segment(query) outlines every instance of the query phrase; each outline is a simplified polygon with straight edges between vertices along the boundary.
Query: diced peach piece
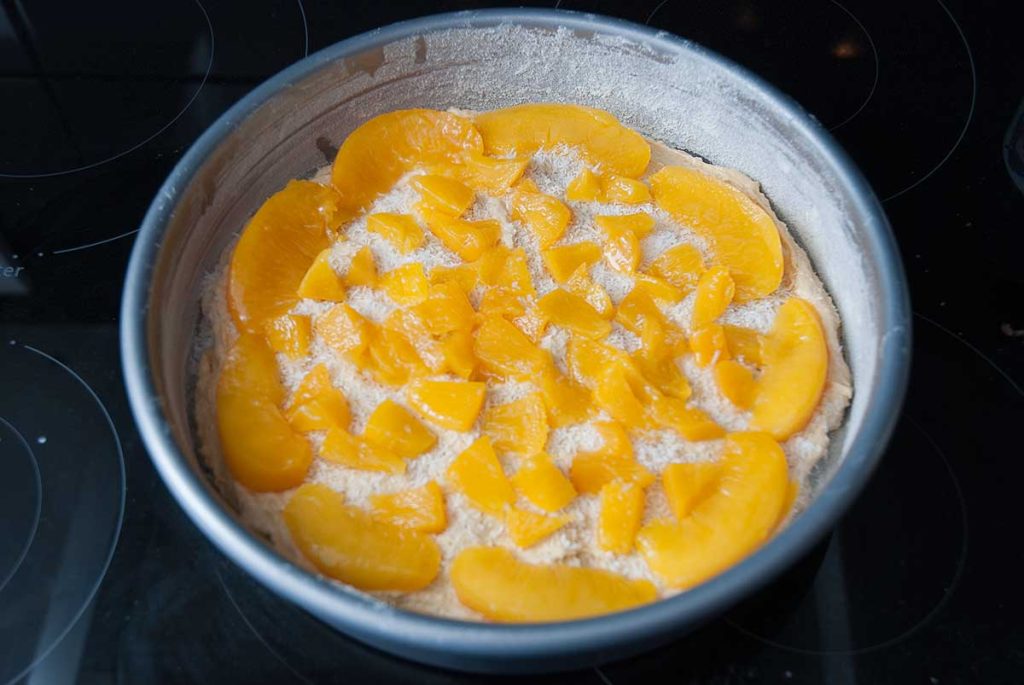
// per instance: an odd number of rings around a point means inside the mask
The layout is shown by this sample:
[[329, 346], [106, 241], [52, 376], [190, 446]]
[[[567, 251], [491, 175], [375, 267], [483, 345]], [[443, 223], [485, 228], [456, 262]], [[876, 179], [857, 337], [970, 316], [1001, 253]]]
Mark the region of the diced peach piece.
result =
[[358, 470], [375, 471], [393, 474], [405, 474], [406, 462], [386, 446], [370, 442], [361, 437], [353, 435], [343, 428], [333, 428], [328, 431], [320, 450], [320, 456], [327, 461]]
[[462, 291], [468, 295], [476, 287], [479, 277], [476, 269], [472, 265], [464, 264], [455, 267], [437, 266], [432, 269], [429, 274], [429, 280], [432, 285], [438, 285], [444, 283], [456, 283]]
[[717, 323], [709, 323], [694, 331], [689, 338], [689, 346], [694, 354], [697, 365], [703, 367], [716, 363], [721, 360], [729, 358], [729, 350], [723, 327]]
[[501, 622], [545, 622], [581, 619], [621, 611], [654, 601], [657, 597], [656, 587], [647, 580], [633, 580], [606, 570], [566, 565], [534, 565], [519, 560], [511, 551], [497, 547], [472, 547], [463, 550], [456, 556], [451, 568], [451, 579], [460, 602], [490, 620]]
[[444, 381], [417, 379], [406, 386], [406, 397], [409, 403], [422, 418], [444, 428], [463, 432], [471, 429], [482, 407], [486, 392], [486, 386], [483, 382]]
[[383, 326], [373, 330], [367, 350], [365, 367], [372, 371], [376, 380], [392, 386], [401, 386], [408, 382], [410, 378], [427, 375], [430, 371], [409, 339], [399, 330], [391, 326]]
[[441, 533], [447, 528], [447, 517], [444, 495], [439, 485], [434, 481], [429, 481], [425, 485], [392, 493], [371, 495], [370, 500], [374, 517], [390, 524], [419, 531], [425, 533]]
[[353, 215], [369, 206], [378, 195], [391, 189], [404, 174], [418, 166], [429, 166], [458, 160], [466, 153], [483, 152], [483, 142], [479, 132], [471, 121], [453, 113], [424, 109], [411, 109], [394, 111], [374, 117], [349, 134], [340, 148], [334, 162], [332, 172], [332, 184], [342, 196], [341, 206]]
[[642, 212], [619, 215], [601, 215], [593, 217], [598, 227], [607, 232], [628, 230], [634, 233], [638, 239], [643, 239], [653, 231], [655, 221], [650, 214]]
[[540, 309], [533, 297], [527, 298], [523, 313], [512, 320], [515, 326], [521, 330], [533, 343], [539, 343], [544, 335], [548, 322], [546, 316]]
[[700, 277], [704, 270], [703, 258], [699, 250], [691, 244], [680, 244], [667, 249], [651, 262], [649, 270], [651, 274], [662, 278], [686, 294], [690, 292], [697, 284]]
[[424, 244], [424, 233], [412, 215], [393, 213], [378, 213], [367, 216], [367, 230], [379, 235], [390, 243], [400, 254], [406, 254], [417, 249]]
[[448, 162], [432, 168], [434, 172], [460, 180], [475, 190], [487, 192], [493, 195], [502, 195], [516, 182], [521, 178], [529, 163], [529, 157], [506, 159], [490, 157], [475, 151], [468, 151], [453, 162]]
[[617, 554], [630, 554], [633, 549], [635, 536], [640, 527], [644, 509], [645, 501], [643, 488], [633, 483], [617, 480], [606, 483], [600, 490], [600, 511], [597, 526], [597, 542], [600, 549]]
[[266, 339], [273, 350], [284, 354], [291, 359], [298, 359], [308, 355], [312, 334], [312, 325], [309, 317], [304, 315], [286, 314], [267, 321], [265, 325]]
[[417, 211], [423, 219], [431, 233], [449, 249], [465, 261], [474, 261], [480, 258], [484, 252], [498, 243], [501, 233], [501, 224], [496, 220], [490, 219], [471, 221], [456, 218], [432, 207], [417, 205]]
[[475, 441], [452, 461], [446, 472], [448, 482], [468, 499], [477, 508], [493, 516], [503, 517], [505, 508], [514, 501], [514, 492], [488, 437], [484, 436]]
[[294, 429], [304, 432], [337, 428], [347, 428], [350, 420], [350, 410], [344, 394], [332, 385], [329, 372], [325, 364], [321, 363], [317, 365], [303, 378], [291, 402], [287, 415], [288, 420]]
[[595, 404], [606, 412], [614, 419], [620, 422], [630, 429], [643, 429], [652, 427], [647, 411], [646, 402], [650, 399], [640, 395], [634, 383], [638, 374], [620, 366], [610, 366], [604, 370], [595, 387], [593, 396]]
[[607, 292], [602, 286], [591, 279], [588, 273], [586, 264], [577, 268], [566, 282], [565, 287], [568, 291], [585, 299], [598, 313], [602, 318], [609, 319], [614, 315], [614, 306]]
[[703, 411], [697, 407], [688, 406], [684, 400], [672, 397], [663, 397], [653, 401], [653, 416], [655, 421], [665, 428], [674, 430], [687, 440], [692, 441], [702, 441], [720, 438], [725, 434], [724, 429], [720, 426]]
[[735, 433], [726, 438], [720, 478], [716, 490], [698, 503], [690, 515], [679, 522], [657, 521], [643, 527], [637, 537], [637, 545], [649, 567], [667, 584], [678, 589], [689, 588], [723, 571], [755, 550], [768, 536], [776, 525], [785, 502], [788, 488], [788, 470], [784, 452], [771, 437], [763, 433]]
[[330, 248], [325, 248], [317, 256], [303, 277], [296, 292], [298, 297], [326, 301], [340, 302], [345, 300], [346, 292], [342, 280], [334, 270], [329, 261]]
[[735, 292], [735, 286], [731, 277], [726, 269], [720, 266], [713, 266], [702, 274], [697, 285], [691, 322], [691, 329], [696, 330], [716, 321], [726, 310], [733, 299]]
[[667, 323], [663, 314], [647, 291], [642, 288], [634, 288], [620, 301], [616, 310], [615, 321], [636, 335], [642, 335], [648, 321], [654, 321], [661, 325], [661, 330], [666, 331]]
[[588, 162], [599, 166], [605, 172], [637, 178], [646, 170], [650, 157], [650, 146], [641, 135], [623, 125], [612, 115], [604, 111], [572, 104], [542, 103], [519, 105], [477, 115], [473, 120], [483, 137], [485, 150], [488, 154], [528, 156], [539, 150], [549, 149], [562, 145], [577, 147]]
[[242, 333], [230, 349], [216, 388], [217, 428], [225, 462], [232, 475], [242, 486], [257, 492], [282, 491], [299, 485], [305, 477], [313, 458], [309, 442], [291, 427], [279, 408], [286, 392], [280, 380], [275, 356], [261, 336]]
[[692, 390], [686, 377], [671, 357], [665, 357], [652, 361], [644, 356], [638, 356], [634, 354], [634, 361], [637, 368], [646, 380], [654, 385], [662, 394], [686, 401], [691, 396]]
[[678, 521], [685, 519], [700, 502], [715, 490], [722, 472], [721, 462], [706, 462], [676, 463], [667, 465], [662, 472], [662, 483], [670, 508]]
[[363, 434], [367, 441], [386, 448], [403, 458], [414, 458], [433, 448], [437, 441], [436, 436], [408, 410], [391, 400], [385, 400], [370, 414]]
[[523, 295], [517, 291], [503, 286], [497, 286], [486, 289], [479, 301], [477, 314], [480, 321], [484, 321], [492, 317], [502, 317], [506, 319], [510, 319], [526, 315], [526, 306]]
[[713, 371], [716, 384], [721, 394], [739, 409], [748, 409], [752, 404], [756, 390], [756, 381], [751, 371], [740, 363], [730, 359], [717, 361], [714, 367]]
[[594, 425], [605, 439], [604, 445], [596, 451], [577, 453], [570, 468], [570, 480], [579, 493], [592, 494], [599, 492], [607, 483], [617, 480], [637, 484], [644, 489], [653, 482], [655, 477], [648, 469], [634, 459], [632, 447], [626, 434], [622, 427], [612, 422], [602, 422]]
[[603, 200], [604, 193], [600, 177], [588, 168], [584, 168], [568, 185], [566, 191], [566, 199], [570, 201], [599, 201]]
[[340, 198], [332, 188], [308, 181], [291, 181], [286, 187], [266, 200], [246, 226], [233, 251], [228, 274], [228, 308], [236, 324], [246, 332], [261, 333], [266, 320], [287, 312], [297, 300], [297, 290], [309, 268], [321, 251], [328, 247], [331, 237], [330, 232], [342, 218], [338, 209]]
[[520, 184], [514, 191], [510, 202], [511, 214], [513, 219], [524, 223], [537, 239], [541, 249], [547, 248], [562, 236], [572, 217], [571, 211], [564, 203], [552, 196], [523, 189]]
[[606, 202], [626, 204], [643, 204], [651, 201], [651, 193], [647, 186], [640, 180], [619, 175], [609, 175], [603, 179], [603, 197]]
[[430, 286], [426, 300], [413, 307], [413, 311], [423, 322], [426, 328], [432, 335], [441, 336], [456, 330], [472, 329], [476, 313], [473, 309], [466, 294], [459, 285], [453, 282], [449, 282]]
[[628, 366], [630, 362], [629, 356], [623, 351], [606, 344], [576, 336], [571, 336], [567, 346], [566, 361], [570, 372], [577, 381], [589, 387], [594, 388], [600, 380], [606, 369], [612, 366]]
[[338, 303], [325, 313], [317, 318], [314, 328], [318, 336], [337, 353], [345, 356], [354, 361], [358, 360], [365, 351], [368, 345], [372, 328], [372, 324], [363, 317], [346, 303]]
[[354, 255], [344, 278], [345, 284], [350, 287], [362, 286], [371, 287], [376, 287], [378, 280], [378, 276], [375, 261], [372, 252], [368, 246], [364, 246]]
[[543, 370], [546, 359], [544, 352], [532, 342], [515, 326], [501, 317], [493, 316], [486, 318], [478, 327], [474, 341], [474, 353], [488, 374], [500, 377], [527, 379], [539, 374]]
[[606, 230], [607, 240], [604, 246], [604, 256], [609, 265], [614, 269], [625, 274], [633, 274], [639, 265], [641, 254], [640, 246], [636, 234], [629, 228], [611, 227]]
[[345, 504], [341, 495], [321, 484], [305, 484], [293, 494], [284, 508], [283, 517], [293, 540], [303, 554], [325, 575], [365, 591], [389, 590], [410, 592], [424, 588], [432, 582], [440, 570], [441, 554], [437, 543], [428, 535], [379, 520], [362, 510]]
[[549, 248], [542, 251], [541, 255], [545, 266], [556, 282], [563, 283], [567, 281], [580, 266], [588, 266], [598, 261], [601, 257], [601, 249], [596, 243], [589, 241], [584, 241], [577, 243]]
[[450, 333], [442, 344], [442, 352], [447, 368], [457, 375], [465, 379], [472, 378], [477, 362], [474, 352], [474, 341], [472, 333], [466, 329]]
[[654, 299], [661, 300], [671, 303], [675, 303], [681, 301], [685, 295], [685, 293], [671, 284], [667, 281], [659, 277], [638, 272], [633, 274], [634, 282], [634, 289], [639, 289]]
[[764, 369], [758, 381], [752, 408], [751, 429], [765, 431], [779, 440], [785, 440], [803, 428], [814, 413], [825, 387], [828, 369], [829, 353], [817, 311], [809, 302], [798, 298], [789, 298], [779, 309], [763, 349]]
[[710, 242], [717, 262], [727, 269], [735, 282], [737, 301], [741, 302], [767, 296], [776, 290], [781, 282], [784, 266], [780, 235], [774, 221], [768, 213], [741, 191], [714, 177], [691, 168], [672, 166], [663, 168], [651, 176], [650, 181], [656, 203], [683, 224], [692, 228]]
[[528, 548], [540, 542], [563, 527], [572, 520], [569, 515], [547, 515], [519, 507], [513, 507], [508, 510], [506, 517], [506, 525], [510, 536], [515, 544], [521, 548]]
[[575, 499], [577, 493], [571, 482], [552, 461], [548, 454], [541, 452], [534, 455], [525, 460], [511, 479], [516, 491], [534, 505], [548, 512], [555, 512], [565, 507]]
[[486, 285], [506, 287], [520, 294], [531, 295], [535, 293], [524, 248], [510, 249], [499, 245], [484, 251], [483, 255], [474, 263], [481, 282]]
[[401, 305], [413, 305], [423, 301], [428, 295], [429, 285], [422, 263], [414, 262], [399, 266], [386, 273], [381, 277], [380, 282], [382, 288], [392, 300]]
[[412, 181], [413, 186], [418, 190], [424, 202], [439, 210], [456, 217], [460, 216], [474, 203], [475, 193], [471, 188], [457, 180], [438, 175], [422, 175], [415, 177]]
[[728, 324], [723, 324], [723, 332], [726, 339], [727, 347], [732, 357], [736, 357], [750, 364], [757, 366], [762, 365], [762, 350], [764, 338], [759, 332], [751, 329]]
[[549, 430], [544, 404], [540, 393], [532, 393], [521, 398], [505, 404], [488, 407], [483, 414], [483, 432], [491, 438], [495, 448], [505, 452], [515, 452], [526, 455], [531, 455], [544, 450]]
[[554, 289], [539, 299], [538, 306], [548, 322], [560, 326], [580, 335], [592, 339], [603, 339], [611, 332], [611, 324], [605, 319], [585, 300], [581, 297], [561, 289]]
[[539, 384], [547, 412], [549, 425], [555, 428], [574, 423], [579, 423], [586, 420], [591, 413], [592, 405], [592, 399], [591, 392], [585, 387], [562, 375], [554, 366], [550, 365], [541, 374]]

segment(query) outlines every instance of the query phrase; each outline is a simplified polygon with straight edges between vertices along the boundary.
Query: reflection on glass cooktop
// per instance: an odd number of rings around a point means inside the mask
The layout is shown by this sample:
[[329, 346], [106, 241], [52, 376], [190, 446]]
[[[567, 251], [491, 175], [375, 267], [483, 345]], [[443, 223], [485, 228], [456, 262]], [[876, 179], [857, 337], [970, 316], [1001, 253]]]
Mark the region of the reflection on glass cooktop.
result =
[[[219, 114], [262, 80], [311, 52], [356, 33], [423, 13], [480, 7], [481, 3], [328, 2], [324, 0], [174, 0], [154, 5], [105, 0], [81, 6], [52, 0], [0, 0], [0, 355], [0, 683], [244, 683], [481, 682], [487, 679], [422, 668], [362, 647], [266, 591], [216, 552], [173, 503], [141, 447], [122, 391], [116, 321], [126, 260], [142, 215], [176, 159]], [[1013, 544], [1021, 466], [1015, 430], [1024, 408], [1024, 280], [1020, 266], [1024, 188], [1018, 7], [939, 1], [798, 0], [788, 3], [747, 0], [562, 0], [540, 5], [609, 14], [679, 34], [733, 58], [791, 95], [831, 130], [865, 172], [890, 216], [910, 278], [915, 316], [914, 367], [906, 407], [886, 457], [865, 493], [829, 538], [770, 587], [692, 635], [629, 661], [529, 682], [588, 683], [1015, 683], [1024, 669], [1022, 558]]]

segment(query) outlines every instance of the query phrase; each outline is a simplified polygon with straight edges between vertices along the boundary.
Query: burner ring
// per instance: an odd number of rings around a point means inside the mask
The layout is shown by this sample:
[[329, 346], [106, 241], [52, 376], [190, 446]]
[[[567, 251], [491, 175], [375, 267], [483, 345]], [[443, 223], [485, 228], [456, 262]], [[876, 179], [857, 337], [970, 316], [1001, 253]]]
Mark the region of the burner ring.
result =
[[[2, 520], [17, 521], [20, 515], [28, 513], [23, 510], [19, 512], [10, 510], [28, 504], [31, 508], [27, 530], [23, 530], [23, 536], [15, 536], [14, 541], [16, 546], [9, 550], [10, 561], [0, 556], [0, 593], [17, 572], [29, 550], [37, 532], [41, 515], [42, 493], [42, 482], [38, 462], [30, 444], [19, 430], [5, 418], [0, 415], [0, 423], [12, 433], [24, 449], [20, 454], [27, 455], [27, 460], [20, 465], [29, 467], [19, 474], [16, 469], [13, 475], [9, 472], [6, 477], [13, 481], [24, 483], [25, 477], [31, 478], [33, 487], [27, 488], [19, 487], [14, 491], [19, 495], [31, 497], [31, 502], [20, 501], [6, 496], [0, 503], [4, 512]], [[5, 460], [5, 468], [19, 469], [19, 463]]]

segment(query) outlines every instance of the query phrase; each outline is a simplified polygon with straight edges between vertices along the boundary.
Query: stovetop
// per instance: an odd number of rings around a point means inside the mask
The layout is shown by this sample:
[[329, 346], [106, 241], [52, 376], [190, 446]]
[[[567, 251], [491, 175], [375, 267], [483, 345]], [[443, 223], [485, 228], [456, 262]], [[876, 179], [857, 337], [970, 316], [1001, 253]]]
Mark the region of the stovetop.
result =
[[[212, 548], [171, 499], [144, 452], [128, 410], [120, 373], [116, 322], [124, 269], [142, 215], [165, 176], [190, 143], [224, 110], [262, 80], [312, 51], [377, 26], [425, 13], [483, 6], [474, 2], [417, 3], [313, 0], [170, 0], [160, 3], [0, 0], [0, 610], [0, 683], [482, 683], [484, 678], [418, 667], [361, 646], [267, 592]], [[735, 59], [790, 93], [832, 131], [868, 176], [891, 218], [911, 283], [914, 312], [914, 364], [907, 403], [886, 457], [864, 494], [830, 537], [771, 587], [696, 632], [646, 655], [594, 669], [529, 682], [586, 683], [1019, 683], [1024, 672], [1024, 558], [1015, 524], [1023, 470], [1016, 432], [1024, 415], [1024, 238], [1024, 73], [1020, 68], [1020, 9], [995, 2], [796, 0], [788, 3], [746, 0], [580, 0], [557, 2], [558, 7], [623, 17], [683, 35]]]

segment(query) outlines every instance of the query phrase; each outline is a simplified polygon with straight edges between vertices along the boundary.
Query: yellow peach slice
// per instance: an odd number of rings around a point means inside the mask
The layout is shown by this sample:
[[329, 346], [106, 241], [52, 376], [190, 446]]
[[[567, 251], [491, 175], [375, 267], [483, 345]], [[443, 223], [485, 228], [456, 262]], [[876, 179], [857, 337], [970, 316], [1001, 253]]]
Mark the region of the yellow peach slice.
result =
[[764, 370], [758, 381], [752, 408], [751, 429], [768, 432], [778, 440], [784, 440], [803, 428], [813, 414], [824, 390], [828, 370], [829, 352], [817, 312], [811, 304], [802, 299], [790, 298], [779, 309], [763, 350]]
[[583, 298], [595, 309], [602, 318], [609, 319], [614, 315], [615, 309], [608, 293], [602, 286], [591, 279], [588, 273], [586, 265], [581, 265], [573, 273], [565, 283], [566, 290]]
[[268, 343], [275, 352], [283, 353], [290, 359], [299, 359], [308, 355], [312, 334], [312, 325], [309, 317], [304, 315], [287, 314], [268, 320], [265, 324], [265, 334]]
[[325, 575], [366, 591], [396, 590], [409, 592], [421, 589], [432, 582], [440, 570], [441, 555], [439, 547], [430, 536], [376, 519], [365, 511], [345, 504], [340, 494], [321, 484], [305, 484], [293, 494], [284, 508], [283, 517], [293, 540], [304, 555]]
[[490, 620], [502, 622], [544, 622], [579, 619], [621, 611], [654, 601], [658, 595], [655, 586], [647, 580], [635, 580], [604, 570], [563, 565], [535, 565], [522, 562], [511, 551], [495, 547], [471, 547], [462, 551], [456, 556], [451, 568], [452, 583], [460, 602]]
[[506, 524], [509, 535], [517, 546], [525, 549], [537, 544], [545, 539], [569, 523], [572, 518], [567, 515], [547, 515], [539, 513], [520, 507], [511, 507], [506, 516]]
[[352, 287], [360, 286], [373, 287], [377, 285], [378, 277], [375, 260], [372, 252], [368, 246], [363, 246], [353, 257], [344, 278], [345, 285]]
[[419, 248], [424, 244], [424, 233], [412, 215], [395, 213], [376, 213], [367, 216], [367, 230], [379, 235], [390, 243], [400, 254], [406, 254]]
[[694, 169], [669, 165], [652, 175], [650, 181], [656, 203], [680, 222], [696, 231], [711, 243], [716, 262], [727, 268], [736, 284], [736, 301], [746, 301], [769, 295], [779, 287], [783, 275], [784, 263], [780, 236], [772, 217], [744, 193], [724, 182]]
[[553, 462], [547, 454], [542, 452], [534, 455], [524, 461], [511, 480], [517, 492], [535, 506], [549, 512], [555, 512], [566, 506], [575, 499], [577, 493], [571, 482]]
[[675, 463], [667, 465], [662, 472], [662, 482], [664, 491], [670, 507], [677, 520], [681, 521], [690, 514], [694, 507], [713, 492], [721, 475], [722, 467], [719, 462], [692, 462], [690, 463]]
[[454, 217], [459, 217], [473, 204], [475, 197], [474, 191], [463, 183], [457, 180], [437, 175], [422, 175], [414, 178], [411, 183], [419, 192], [424, 202], [429, 205]]
[[757, 331], [748, 328], [727, 324], [722, 326], [726, 343], [730, 356], [738, 358], [752, 365], [759, 366], [763, 363], [762, 349], [765, 337]]
[[414, 458], [433, 448], [437, 441], [436, 436], [409, 411], [389, 398], [381, 402], [368, 418], [364, 433], [366, 440], [374, 444], [388, 449], [403, 458]]
[[542, 251], [541, 255], [545, 266], [556, 282], [563, 283], [567, 281], [580, 266], [588, 266], [598, 261], [601, 257], [601, 249], [596, 243], [589, 241], [584, 241], [577, 243], [549, 248]]
[[715, 266], [702, 273], [697, 285], [691, 321], [691, 330], [697, 330], [717, 320], [726, 310], [735, 295], [735, 286], [733, 280], [726, 269], [720, 266]]
[[450, 485], [460, 492], [478, 509], [493, 516], [502, 517], [506, 507], [514, 501], [515, 494], [488, 437], [484, 436], [475, 441], [452, 461], [446, 472], [446, 478]]
[[702, 255], [693, 245], [685, 244], [680, 244], [667, 249], [652, 261], [649, 270], [651, 274], [661, 277], [684, 293], [688, 293], [696, 286], [704, 268]]
[[369, 442], [363, 438], [351, 434], [345, 429], [336, 427], [329, 430], [320, 449], [320, 457], [330, 462], [359, 470], [382, 472], [392, 474], [403, 474], [407, 468], [404, 460], [385, 446]]
[[516, 182], [521, 178], [529, 163], [529, 158], [505, 159], [490, 157], [475, 151], [469, 151], [464, 153], [455, 160], [431, 167], [431, 172], [457, 179], [476, 190], [496, 195], [502, 195]]
[[489, 316], [478, 327], [474, 341], [474, 353], [488, 374], [500, 377], [528, 379], [543, 371], [546, 354], [512, 324], [499, 316]]
[[324, 363], [317, 365], [303, 378], [291, 402], [287, 415], [289, 423], [297, 430], [305, 432], [335, 428], [347, 428], [350, 421], [350, 410], [344, 394], [332, 385], [329, 372]]
[[523, 222], [537, 239], [541, 248], [547, 248], [561, 237], [571, 220], [572, 214], [570, 209], [555, 197], [523, 188], [522, 183], [514, 190], [510, 203], [511, 215], [514, 220]]
[[380, 280], [381, 287], [390, 298], [399, 305], [415, 305], [424, 300], [429, 292], [429, 284], [422, 263], [413, 262], [399, 266], [384, 274]]
[[406, 386], [406, 397], [413, 409], [424, 419], [444, 428], [463, 432], [471, 429], [482, 407], [486, 392], [486, 385], [481, 382], [449, 381], [427, 380], [419, 379], [413, 381]]
[[439, 485], [434, 481], [430, 481], [423, 486], [391, 493], [371, 495], [370, 500], [373, 514], [375, 518], [400, 527], [409, 528], [426, 533], [441, 533], [447, 528], [446, 506], [443, 493]]
[[604, 339], [611, 331], [611, 324], [604, 318], [582, 297], [560, 289], [554, 289], [539, 299], [538, 306], [547, 321], [552, 324], [558, 325], [586, 338], [597, 339]]
[[599, 492], [600, 510], [597, 527], [597, 544], [600, 549], [617, 554], [630, 554], [633, 549], [635, 536], [640, 527], [645, 502], [643, 488], [633, 483], [616, 480], [605, 484]]
[[752, 372], [746, 367], [735, 360], [725, 359], [717, 362], [713, 369], [714, 378], [719, 391], [722, 395], [738, 408], [743, 409], [748, 409], [753, 401], [756, 391], [757, 383]]
[[495, 448], [504, 452], [515, 452], [527, 455], [536, 454], [544, 449], [549, 431], [544, 403], [540, 393], [532, 393], [506, 404], [490, 406], [484, 412], [482, 421], [484, 433], [490, 437]]
[[331, 249], [326, 247], [317, 256], [303, 277], [297, 290], [297, 297], [326, 301], [340, 302], [345, 300], [346, 293], [342, 280], [334, 270], [329, 261]]

